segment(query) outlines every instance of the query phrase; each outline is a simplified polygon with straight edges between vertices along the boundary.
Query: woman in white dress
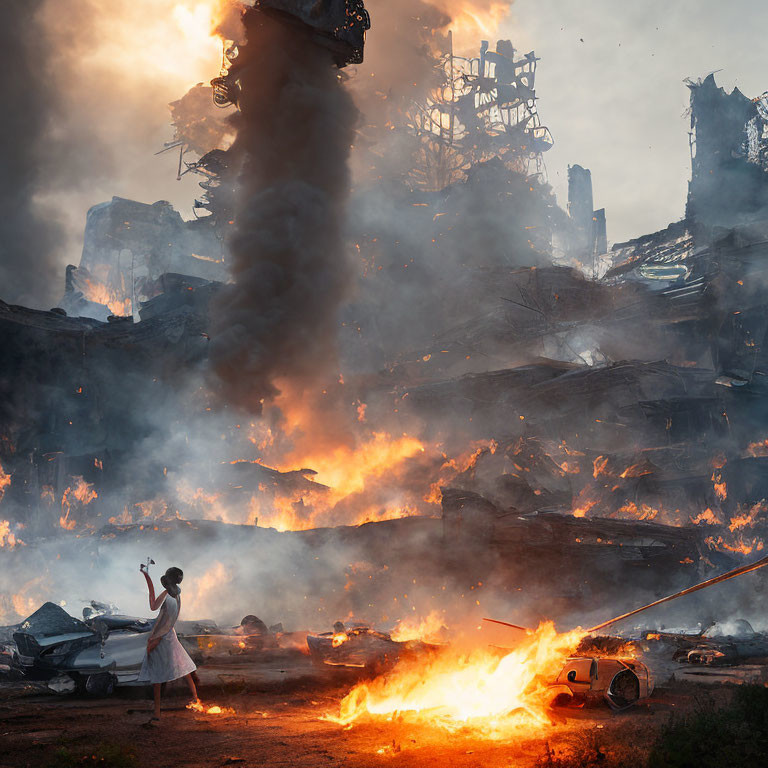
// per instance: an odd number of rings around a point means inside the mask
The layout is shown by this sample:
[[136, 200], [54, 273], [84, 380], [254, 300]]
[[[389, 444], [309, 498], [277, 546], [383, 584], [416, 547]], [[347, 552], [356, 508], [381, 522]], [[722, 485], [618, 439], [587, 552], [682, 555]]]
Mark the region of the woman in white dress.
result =
[[180, 584], [183, 578], [183, 573], [180, 568], [170, 567], [161, 578], [161, 584], [165, 589], [156, 598], [153, 583], [146, 567], [142, 565], [140, 569], [144, 575], [148, 586], [150, 610], [161, 609], [147, 642], [147, 652], [143, 662], [139, 680], [153, 684], [154, 702], [154, 715], [147, 724], [155, 726], [160, 719], [162, 684], [185, 677], [194, 701], [198, 700], [196, 687], [192, 674], [197, 668], [178, 640], [174, 627], [180, 612]]

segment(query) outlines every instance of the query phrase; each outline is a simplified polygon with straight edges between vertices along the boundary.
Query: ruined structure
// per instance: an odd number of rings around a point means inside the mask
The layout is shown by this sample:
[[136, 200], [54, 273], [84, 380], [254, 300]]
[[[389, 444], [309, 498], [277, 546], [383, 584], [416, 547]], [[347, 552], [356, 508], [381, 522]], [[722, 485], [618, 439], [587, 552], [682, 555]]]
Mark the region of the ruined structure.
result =
[[471, 58], [454, 55], [452, 39], [449, 34], [449, 49], [436, 64], [441, 79], [425, 103], [415, 105], [406, 119], [409, 129], [420, 143], [419, 160], [412, 170], [413, 182], [429, 190], [440, 190], [457, 181], [465, 179], [470, 168], [494, 158], [500, 158], [508, 168], [526, 176], [543, 170], [542, 155], [554, 145], [550, 130], [541, 123], [536, 105], [535, 76], [538, 59], [532, 51], [519, 58], [510, 40], [498, 40], [495, 50], [490, 50], [488, 41], [482, 41], [479, 56]]
[[[569, 244], [587, 272], [605, 247], [604, 214], [594, 208], [589, 170], [571, 165], [569, 214], [558, 208], [548, 189], [526, 174], [550, 141], [535, 117], [534, 55], [518, 59], [509, 45], [502, 44], [457, 67], [463, 84], [453, 98], [432, 104], [414, 135], [467, 159], [466, 174], [447, 185], [405, 183], [388, 190], [397, 228], [386, 230], [369, 218], [377, 187], [362, 188], [355, 201], [366, 231], [350, 232], [362, 261], [355, 300], [344, 307], [340, 335], [346, 370], [365, 375], [362, 393], [370, 420], [384, 413], [405, 432], [418, 422], [426, 439], [439, 437], [448, 452], [461, 453], [472, 440], [484, 441], [469, 465], [434, 493], [442, 496], [446, 547], [458, 535], [499, 542], [507, 535], [535, 537], [572, 521], [597, 539], [610, 528], [611, 542], [626, 534], [641, 563], [660, 543], [673, 548], [663, 568], [711, 568], [759, 550], [768, 518], [765, 439], [766, 312], [762, 289], [766, 218], [757, 203], [764, 180], [760, 103], [721, 92], [711, 78], [691, 86], [696, 147], [686, 220], [612, 249], [614, 265], [602, 280], [551, 262], [554, 236]], [[58, 507], [67, 485], [79, 476], [99, 494], [124, 487], [120, 460], [158, 429], [156, 402], [178, 397], [179, 373], [200, 370], [208, 354], [208, 305], [225, 270], [220, 228], [227, 206], [217, 174], [203, 203], [209, 216], [187, 223], [162, 202], [149, 207], [118, 199], [89, 213], [82, 265], [69, 270], [63, 308], [69, 315], [114, 316], [111, 298], [93, 303], [88, 280], [120, 286], [135, 318], [105, 322], [4, 306], [6, 370], [37, 371], [42, 363], [32, 352], [54, 345], [53, 377], [5, 380], [2, 465], [12, 478], [5, 499], [29, 510], [50, 486]], [[220, 498], [241, 509], [255, 493], [267, 505], [288, 487], [297, 520], [321, 488], [307, 471], [285, 474], [237, 460]], [[159, 465], [132, 487], [145, 498], [163, 495], [165, 515], [199, 513], [200, 506], [175, 498]], [[727, 211], [716, 196], [743, 176], [756, 188], [750, 204]], [[122, 497], [118, 508], [90, 508], [94, 525], [131, 508], [132, 499]], [[14, 392], [35, 390], [44, 408], [24, 412]], [[223, 156], [215, 153], [199, 162], [219, 175]], [[411, 291], [414, 297], [396, 314], [385, 309]], [[618, 554], [613, 544], [599, 550], [609, 561]], [[476, 146], [479, 160], [462, 151]]]
[[[105, 320], [109, 314], [138, 317], [141, 303], [154, 295], [156, 281], [167, 273], [183, 274], [207, 280], [225, 280], [226, 276], [224, 240], [210, 217], [186, 221], [164, 200], [151, 205], [114, 197], [111, 202], [95, 206], [87, 213], [83, 253], [78, 269], [69, 269], [64, 296], [59, 305], [70, 314]], [[83, 298], [91, 304], [83, 304]]]
[[597, 257], [607, 252], [606, 214], [604, 208], [594, 210], [591, 172], [579, 165], [568, 166], [568, 213], [575, 226], [575, 231], [568, 243], [568, 253], [584, 265], [585, 273], [595, 275]]
[[692, 170], [686, 214], [688, 220], [705, 227], [730, 227], [746, 223], [752, 219], [762, 219], [768, 202], [767, 154], [766, 127], [768, 120], [765, 94], [756, 99], [747, 98], [737, 87], [729, 94], [716, 85], [714, 75], [710, 74], [702, 81], [687, 81], [691, 92]]

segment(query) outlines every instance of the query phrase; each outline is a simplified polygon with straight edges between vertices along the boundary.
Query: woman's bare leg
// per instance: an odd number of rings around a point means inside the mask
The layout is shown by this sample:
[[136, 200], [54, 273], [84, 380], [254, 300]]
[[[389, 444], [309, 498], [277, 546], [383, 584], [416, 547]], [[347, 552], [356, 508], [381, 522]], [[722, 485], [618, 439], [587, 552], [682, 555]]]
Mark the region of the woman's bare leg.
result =
[[198, 701], [198, 695], [192, 673], [185, 675], [185, 679], [189, 688], [194, 701]]
[[160, 718], [161, 712], [161, 702], [162, 684], [156, 683], [158, 684], [153, 684], [154, 706], [154, 715], [156, 718]]

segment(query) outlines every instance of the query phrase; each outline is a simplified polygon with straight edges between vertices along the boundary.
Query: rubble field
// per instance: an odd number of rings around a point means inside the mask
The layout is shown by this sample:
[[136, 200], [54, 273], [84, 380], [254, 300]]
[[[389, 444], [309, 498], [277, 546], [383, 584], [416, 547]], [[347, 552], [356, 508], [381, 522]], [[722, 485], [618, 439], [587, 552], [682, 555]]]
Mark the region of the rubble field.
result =
[[[151, 204], [116, 196], [87, 211], [80, 264], [67, 266], [62, 290], [44, 303], [3, 287], [0, 305], [0, 768], [219, 766], [439, 766], [491, 768], [690, 768], [762, 766], [761, 739], [768, 743], [768, 299], [768, 91], [750, 96], [718, 86], [714, 74], [687, 80], [691, 175], [686, 199], [665, 228], [609, 245], [607, 212], [594, 197], [590, 169], [568, 164], [568, 206], [558, 205], [543, 159], [555, 141], [536, 108], [537, 56], [504, 39], [455, 48], [449, 16], [422, 0], [363, 0], [255, 0], [237, 8], [233, 38], [220, 21], [221, 71], [170, 105], [175, 134], [160, 152], [178, 151], [178, 180], [191, 173], [200, 187], [188, 221], [166, 200]], [[156, 639], [170, 634], [169, 605], [179, 640], [198, 666], [201, 701], [188, 708], [184, 681], [168, 683], [161, 723], [152, 725], [149, 679], [168, 680], [179, 672], [144, 675]], [[407, 19], [387, 59], [402, 60], [408, 88], [385, 86], [386, 69], [338, 71], [382, 57], [386, 4]], [[167, 599], [157, 624], [149, 616], [139, 569], [147, 579], [151, 611]], [[153, 582], [169, 564], [162, 584], [176, 601], [155, 594]], [[375, 49], [362, 55], [372, 16]]]
[[332, 670], [308, 671], [308, 661], [298, 657], [276, 666], [274, 661], [244, 665], [206, 666], [200, 670], [202, 702], [234, 710], [234, 714], [206, 715], [185, 710], [186, 690], [182, 682], [169, 687], [161, 728], [143, 728], [152, 711], [146, 689], [124, 690], [110, 699], [23, 696], [11, 683], [0, 689], [0, 766], [28, 767], [55, 765], [65, 751], [80, 763], [112, 747], [136, 755], [137, 765], [204, 767], [229, 765], [312, 766], [445, 766], [497, 768], [545, 765], [549, 749], [552, 761], [576, 754], [582, 762], [591, 754], [604, 765], [644, 765], [650, 745], [669, 720], [704, 707], [728, 704], [735, 685], [708, 686], [686, 681], [671, 682], [657, 689], [651, 698], [621, 714], [602, 708], [568, 711], [562, 721], [511, 741], [490, 739], [478, 733], [447, 733], [438, 727], [410, 724], [398, 716], [391, 722], [363, 723], [348, 730], [321, 717], [338, 712], [338, 702], [349, 688], [349, 673]]

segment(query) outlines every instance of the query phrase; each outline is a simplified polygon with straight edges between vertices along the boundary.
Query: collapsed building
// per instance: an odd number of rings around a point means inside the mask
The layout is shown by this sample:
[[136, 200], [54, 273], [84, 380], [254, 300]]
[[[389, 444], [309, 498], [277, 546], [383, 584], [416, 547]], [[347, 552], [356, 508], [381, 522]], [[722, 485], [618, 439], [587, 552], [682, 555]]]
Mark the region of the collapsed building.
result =
[[[689, 571], [722, 566], [762, 549], [768, 502], [763, 342], [768, 331], [762, 289], [765, 216], [765, 104], [717, 88], [713, 77], [690, 85], [695, 152], [685, 220], [607, 251], [606, 211], [594, 207], [589, 170], [570, 166], [568, 213], [559, 207], [543, 177], [542, 156], [553, 140], [536, 112], [535, 53], [519, 56], [509, 41], [499, 41], [494, 52], [483, 42], [478, 57], [461, 59], [450, 50], [440, 58], [441, 86], [393, 126], [409, 147], [407, 173], [395, 180], [373, 178], [356, 190], [347, 234], [358, 256], [357, 294], [343, 310], [340, 337], [343, 364], [364, 380], [369, 419], [383, 412], [406, 430], [415, 422], [456, 451], [483, 440], [468, 466], [435, 489], [443, 520], [387, 523], [387, 530], [426, 526], [429, 542], [440, 541], [442, 566], [475, 560], [492, 547], [499, 569], [533, 556], [565, 565], [543, 570], [541, 593], [576, 604], [598, 579], [580, 578], [575, 594], [562, 592], [563, 569], [584, 576], [599, 562], [598, 576], [619, 569], [629, 578], [652, 565], [684, 582]], [[205, 141], [193, 142], [186, 122], [179, 169], [204, 174], [201, 218], [186, 223], [166, 202], [147, 205], [117, 198], [88, 212], [82, 262], [68, 269], [61, 306], [45, 313], [0, 303], [2, 379], [0, 423], [0, 462], [6, 475], [3, 506], [33, 532], [71, 527], [70, 505], [80, 503], [79, 523], [112, 535], [132, 535], [143, 520], [162, 521], [198, 513], [166, 487], [173, 457], [141, 464], [134, 461], [158, 433], [174, 428], [178, 404], [184, 397], [203, 415], [210, 406], [186, 390], [183, 382], [206, 368], [210, 301], [228, 277], [226, 241], [234, 180], [225, 155]], [[232, 467], [223, 503], [240, 504], [256, 493], [271, 499], [287, 488], [303, 501], [319, 490], [308, 469], [288, 473], [222, 456], [220, 464]], [[197, 94], [236, 104], [239, 84], [231, 72]], [[162, 508], [120, 516], [123, 510], [162, 497]], [[376, 527], [334, 535], [377, 539]], [[201, 159], [187, 164], [183, 146], [195, 144]], [[604, 277], [594, 277], [605, 258], [612, 262]], [[377, 216], [383, 199], [387, 223]]]
[[[438, 413], [450, 410], [476, 439], [493, 435], [500, 443], [481, 457], [465, 487], [502, 512], [529, 512], [553, 506], [576, 515], [650, 519], [707, 530], [710, 549], [748, 554], [762, 550], [766, 516], [765, 457], [765, 374], [761, 351], [765, 345], [764, 262], [766, 211], [763, 202], [768, 180], [764, 168], [762, 99], [748, 100], [737, 90], [727, 95], [711, 77], [690, 85], [694, 157], [685, 219], [657, 233], [612, 246], [612, 266], [601, 280], [590, 281], [561, 266], [496, 275], [504, 301], [472, 322], [453, 328], [415, 364], [404, 361], [398, 383], [405, 408], [434, 424]], [[493, 370], [471, 370], [453, 378], [462, 357], [496, 362], [513, 351], [521, 364]]]

